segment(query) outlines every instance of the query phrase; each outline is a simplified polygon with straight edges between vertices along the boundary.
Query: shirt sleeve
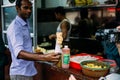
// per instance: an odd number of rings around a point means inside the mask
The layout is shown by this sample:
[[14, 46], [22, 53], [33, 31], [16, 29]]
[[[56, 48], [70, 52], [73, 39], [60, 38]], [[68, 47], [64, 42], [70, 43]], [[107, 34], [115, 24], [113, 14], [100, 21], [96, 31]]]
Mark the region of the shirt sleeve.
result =
[[13, 49], [13, 53], [17, 59], [17, 57], [20, 51], [24, 49], [23, 46], [23, 39], [22, 30], [20, 26], [20, 25], [15, 24], [13, 27], [13, 30], [12, 27], [10, 32], [11, 32], [10, 38], [9, 36], [11, 43], [11, 45]]

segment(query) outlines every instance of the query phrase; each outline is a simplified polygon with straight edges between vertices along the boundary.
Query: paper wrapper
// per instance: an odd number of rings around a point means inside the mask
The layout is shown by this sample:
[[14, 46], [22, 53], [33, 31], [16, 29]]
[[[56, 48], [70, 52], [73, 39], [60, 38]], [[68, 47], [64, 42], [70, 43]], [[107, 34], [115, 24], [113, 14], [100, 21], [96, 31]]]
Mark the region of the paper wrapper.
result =
[[58, 32], [56, 33], [57, 39], [56, 40], [58, 44], [62, 44], [63, 41], [62, 32]]
[[56, 35], [57, 36], [56, 41], [55, 53], [62, 53], [61, 46], [62, 48], [63, 37], [62, 36], [62, 32], [57, 32]]

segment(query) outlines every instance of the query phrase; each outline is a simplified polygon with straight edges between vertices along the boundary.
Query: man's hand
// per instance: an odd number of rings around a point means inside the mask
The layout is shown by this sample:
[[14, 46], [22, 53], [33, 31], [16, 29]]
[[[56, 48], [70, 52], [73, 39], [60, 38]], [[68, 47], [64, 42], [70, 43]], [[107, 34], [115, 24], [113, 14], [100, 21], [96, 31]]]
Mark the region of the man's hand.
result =
[[49, 37], [49, 39], [53, 40], [51, 39], [56, 39], [56, 35], [54, 34], [51, 34]]
[[49, 61], [54, 62], [59, 61], [60, 57], [60, 55], [55, 53], [47, 53], [49, 54], [44, 54], [44, 57], [45, 61]]

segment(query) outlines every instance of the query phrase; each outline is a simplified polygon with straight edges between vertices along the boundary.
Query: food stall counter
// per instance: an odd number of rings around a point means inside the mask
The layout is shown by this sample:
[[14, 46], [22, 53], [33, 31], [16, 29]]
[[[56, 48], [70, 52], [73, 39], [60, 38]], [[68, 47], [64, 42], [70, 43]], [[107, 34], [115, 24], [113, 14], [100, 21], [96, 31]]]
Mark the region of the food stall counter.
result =
[[68, 80], [71, 74], [74, 75], [77, 80], [98, 80], [99, 78], [92, 77], [86, 76], [83, 74], [81, 70], [78, 70], [70, 67], [69, 69], [64, 69], [60, 67], [59, 67], [54, 64], [47, 62], [40, 62], [38, 63], [42, 64], [42, 69], [39, 70], [42, 70], [42, 76], [43, 80]]

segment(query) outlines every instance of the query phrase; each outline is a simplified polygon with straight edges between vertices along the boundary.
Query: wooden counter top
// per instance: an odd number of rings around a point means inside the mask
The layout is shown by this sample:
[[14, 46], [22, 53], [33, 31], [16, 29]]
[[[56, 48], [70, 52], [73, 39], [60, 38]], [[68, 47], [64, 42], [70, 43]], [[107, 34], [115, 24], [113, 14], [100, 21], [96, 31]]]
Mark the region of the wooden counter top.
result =
[[71, 73], [72, 74], [73, 74], [77, 80], [97, 80], [100, 78], [96, 78], [85, 76], [80, 70], [72, 69], [74, 68], [64, 69], [60, 67], [58, 67], [55, 65], [47, 63], [39, 63], [42, 64], [42, 70], [41, 68], [42, 72], [42, 76], [43, 80], [68, 80]]

